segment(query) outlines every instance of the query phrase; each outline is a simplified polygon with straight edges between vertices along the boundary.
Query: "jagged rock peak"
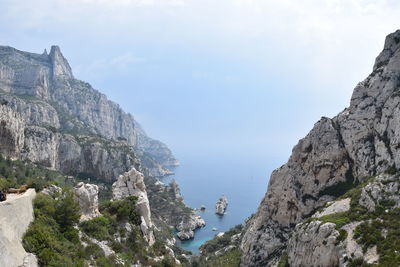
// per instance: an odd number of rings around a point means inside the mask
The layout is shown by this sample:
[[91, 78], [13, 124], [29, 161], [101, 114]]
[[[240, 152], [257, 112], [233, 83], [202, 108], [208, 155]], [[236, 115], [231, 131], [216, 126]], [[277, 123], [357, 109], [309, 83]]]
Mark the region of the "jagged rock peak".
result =
[[73, 78], [73, 76], [71, 68], [68, 62], [64, 57], [61, 52], [60, 47], [56, 45], [52, 45], [50, 53], [49, 56], [51, 61], [52, 67], [52, 71], [53, 79], [56, 78]]
[[400, 47], [400, 30], [397, 30], [397, 31], [393, 33], [388, 35], [385, 40], [384, 48], [383, 50], [376, 59], [373, 70], [375, 71], [378, 68], [386, 64], [393, 55]]

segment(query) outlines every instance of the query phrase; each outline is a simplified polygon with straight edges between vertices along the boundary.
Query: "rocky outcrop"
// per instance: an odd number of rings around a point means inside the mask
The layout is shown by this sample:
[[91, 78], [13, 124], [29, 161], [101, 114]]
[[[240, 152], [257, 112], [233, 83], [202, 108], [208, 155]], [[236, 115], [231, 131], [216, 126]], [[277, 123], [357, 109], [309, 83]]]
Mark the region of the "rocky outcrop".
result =
[[183, 201], [183, 198], [181, 194], [180, 189], [175, 179], [173, 179], [170, 184], [171, 190], [173, 191], [175, 199], [179, 201]]
[[148, 193], [153, 215], [156, 219], [155, 221], [161, 221], [167, 224], [171, 230], [175, 230], [179, 233], [177, 235], [181, 240], [185, 240], [193, 238], [195, 234], [195, 230], [205, 226], [205, 221], [200, 216], [196, 215], [195, 210], [185, 205], [178, 185], [175, 180], [172, 180], [170, 184], [165, 184], [154, 178], [146, 180]]
[[80, 182], [73, 189], [75, 197], [79, 204], [81, 213], [81, 217], [80, 219], [81, 221], [85, 221], [91, 219], [100, 215], [100, 213], [98, 209], [98, 196], [99, 190], [97, 185], [91, 184], [86, 184], [82, 182]]
[[361, 195], [359, 201], [359, 205], [360, 205], [368, 209], [369, 212], [374, 212], [376, 208], [380, 201], [384, 200], [393, 202], [395, 208], [400, 208], [400, 182], [397, 178], [387, 174], [382, 174], [375, 178], [373, 182], [369, 183], [364, 187], [362, 188]]
[[134, 196], [138, 197], [137, 206], [139, 213], [141, 216], [141, 224], [140, 226], [143, 234], [151, 246], [155, 241], [152, 229], [153, 225], [151, 218], [151, 212], [148, 198], [147, 196], [146, 187], [144, 183], [144, 175], [137, 170], [133, 169], [121, 175], [120, 175], [116, 182], [112, 186], [112, 192], [113, 200], [120, 200], [124, 199], [129, 196]]
[[194, 238], [194, 234], [195, 235], [193, 230], [184, 230], [186, 231], [181, 231], [177, 233], [177, 237], [181, 240], [189, 240]]
[[206, 224], [204, 220], [199, 216], [197, 216], [193, 214], [193, 216], [186, 217], [175, 227], [178, 231], [177, 235], [179, 239], [184, 240], [190, 239], [194, 238], [195, 233], [193, 232], [197, 229], [205, 226]]
[[223, 215], [224, 214], [228, 204], [228, 201], [225, 195], [222, 195], [220, 199], [216, 202], [215, 211], [215, 213], [219, 215]]
[[23, 235], [34, 218], [32, 201], [36, 194], [34, 189], [28, 189], [24, 194], [9, 194], [6, 201], [0, 203], [0, 212], [1, 216], [0, 221], [0, 266], [8, 266], [13, 267], [22, 266], [38, 266], [36, 258], [33, 254], [28, 254], [24, 249], [22, 245], [22, 239]]
[[268, 190], [255, 216], [250, 220], [242, 241], [241, 248], [243, 252], [241, 266], [267, 266], [277, 258], [286, 246], [287, 240], [295, 225], [312, 214], [315, 210], [344, 192], [348, 188], [358, 179], [383, 172], [392, 166], [399, 167], [400, 163], [400, 106], [400, 48], [400, 30], [386, 37], [384, 49], [377, 59], [372, 73], [362, 82], [358, 84], [354, 90], [349, 107], [334, 118], [323, 118], [315, 124], [311, 132], [296, 145], [288, 162], [272, 173], [269, 183]]
[[53, 197], [57, 197], [57, 196], [62, 194], [62, 189], [59, 187], [55, 185], [51, 184], [47, 186], [40, 192], [42, 193]]

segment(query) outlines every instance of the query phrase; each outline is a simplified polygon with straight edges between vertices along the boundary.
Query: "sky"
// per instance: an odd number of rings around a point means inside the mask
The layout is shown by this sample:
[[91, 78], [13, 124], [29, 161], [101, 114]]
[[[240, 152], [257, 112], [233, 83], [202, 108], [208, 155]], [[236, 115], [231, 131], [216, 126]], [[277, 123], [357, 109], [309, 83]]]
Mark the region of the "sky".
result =
[[67, 0], [0, 0], [0, 44], [12, 46], [20, 50], [41, 53], [55, 43], [59, 46], [72, 67], [75, 77], [86, 81], [134, 115], [149, 135], [166, 143], [178, 157], [229, 157], [256, 159], [267, 164], [283, 164], [288, 158], [292, 148], [312, 127], [321, 116], [333, 117], [348, 105], [354, 86], [371, 72], [374, 60], [383, 47], [385, 36], [400, 27], [400, 3], [395, 0], [278, 0]]

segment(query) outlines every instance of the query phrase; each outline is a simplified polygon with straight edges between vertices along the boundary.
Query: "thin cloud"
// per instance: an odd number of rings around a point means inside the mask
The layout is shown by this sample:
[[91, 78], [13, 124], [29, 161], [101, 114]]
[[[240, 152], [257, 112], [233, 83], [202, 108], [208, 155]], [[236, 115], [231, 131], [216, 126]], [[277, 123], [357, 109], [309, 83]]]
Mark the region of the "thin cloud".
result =
[[87, 64], [83, 65], [78, 65], [75, 69], [76, 75], [81, 76], [85, 76], [89, 74], [97, 74], [116, 70], [120, 72], [124, 71], [128, 71], [134, 66], [138, 64], [145, 63], [146, 59], [136, 56], [131, 53], [127, 53], [125, 54], [110, 58], [103, 58], [95, 60]]

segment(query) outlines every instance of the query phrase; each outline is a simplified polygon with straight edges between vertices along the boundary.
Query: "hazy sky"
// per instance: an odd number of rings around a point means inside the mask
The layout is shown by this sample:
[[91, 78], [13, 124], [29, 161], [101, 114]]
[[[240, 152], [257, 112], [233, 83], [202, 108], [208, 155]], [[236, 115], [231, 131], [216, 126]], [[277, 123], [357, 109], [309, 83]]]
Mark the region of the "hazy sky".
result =
[[208, 154], [253, 158], [268, 162], [272, 159], [282, 163], [288, 158], [293, 145], [308, 132], [321, 116], [333, 116], [347, 106], [354, 86], [370, 73], [375, 58], [383, 47], [384, 36], [400, 27], [400, 6], [397, 0], [376, 1], [366, 0], [146, 0], [0, 0], [0, 44], [39, 53], [57, 43], [70, 63], [77, 78], [87, 81], [136, 117], [150, 135], [167, 143], [179, 157], [194, 156], [202, 157]]

